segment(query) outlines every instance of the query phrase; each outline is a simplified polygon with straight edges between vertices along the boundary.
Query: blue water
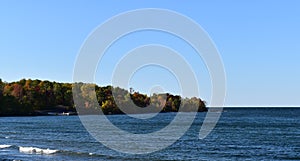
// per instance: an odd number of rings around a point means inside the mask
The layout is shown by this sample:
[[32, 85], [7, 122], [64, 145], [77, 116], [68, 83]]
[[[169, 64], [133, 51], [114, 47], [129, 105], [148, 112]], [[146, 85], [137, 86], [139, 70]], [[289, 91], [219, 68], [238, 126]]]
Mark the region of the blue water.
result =
[[[0, 117], [0, 147], [0, 160], [300, 160], [300, 108], [278, 109], [266, 109], [225, 109], [215, 129], [203, 140], [198, 140], [198, 133], [206, 113], [198, 113], [197, 117], [189, 130], [182, 138], [166, 149], [149, 154], [137, 155], [125, 154], [114, 151], [104, 146], [93, 138], [85, 129], [77, 116], [58, 116], [24, 117]], [[153, 119], [137, 122], [136, 120], [124, 115], [113, 115], [108, 117], [113, 123], [121, 128], [129, 130], [134, 133], [138, 133], [153, 132], [167, 125], [177, 113], [161, 113]], [[44, 149], [58, 150], [52, 154], [35, 153], [37, 152], [28, 153], [20, 151], [18, 147], [32, 147]], [[10, 145], [10, 147], [2, 147], [5, 145]]]

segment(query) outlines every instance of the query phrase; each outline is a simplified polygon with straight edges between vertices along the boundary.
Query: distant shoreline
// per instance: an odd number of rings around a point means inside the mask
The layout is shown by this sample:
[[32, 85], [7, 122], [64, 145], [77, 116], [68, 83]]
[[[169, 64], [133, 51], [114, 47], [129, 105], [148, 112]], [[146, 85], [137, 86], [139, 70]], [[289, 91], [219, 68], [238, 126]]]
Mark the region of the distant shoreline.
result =
[[[154, 111], [171, 112], [177, 112], [180, 108], [184, 111], [195, 111], [202, 112], [207, 111], [206, 102], [197, 97], [188, 98], [184, 98], [178, 95], [174, 95], [170, 93], [154, 93], [149, 96], [138, 92], [131, 88], [127, 90], [119, 87], [107, 86], [102, 87], [92, 83], [84, 83], [80, 82], [72, 83], [65, 83], [53, 82], [46, 80], [38, 80], [24, 79], [14, 82], [3, 82], [0, 78], [0, 116], [29, 116], [52, 115], [65, 115], [65, 113], [74, 114], [75, 111], [86, 114], [93, 113], [98, 110], [102, 110], [104, 114], [121, 114], [124, 112], [118, 107], [128, 107], [129, 113], [139, 113], [136, 108], [129, 108], [136, 106], [142, 108], [144, 108], [143, 113]], [[96, 100], [93, 95], [93, 94], [96, 94]]]
[[[228, 112], [228, 110], [292, 110], [297, 109], [295, 110], [300, 110], [300, 107], [223, 107], [222, 110], [222, 112]], [[2, 117], [28, 117], [45, 116], [78, 116], [78, 113], [73, 111], [65, 112], [64, 112], [65, 114], [57, 112], [57, 114], [49, 114], [45, 113], [48, 111], [43, 111], [45, 112], [38, 112], [30, 114], [24, 115], [0, 115], [0, 119]], [[213, 107], [215, 108], [208, 108], [208, 111], [211, 110], [219, 110], [222, 108]], [[123, 113], [124, 114], [117, 113], [119, 114], [115, 114], [111, 113], [113, 114], [103, 114], [106, 115], [127, 115]], [[95, 113], [92, 113], [88, 114], [81, 114], [81, 116], [87, 115], [96, 115]], [[178, 113], [176, 112], [158, 112], [161, 113]], [[207, 112], [207, 111], [203, 111], [201, 112], [196, 112], [198, 113]], [[69, 115], [65, 113], [70, 113]], [[187, 111], [186, 113], [188, 113]], [[147, 112], [146, 114], [148, 114]]]

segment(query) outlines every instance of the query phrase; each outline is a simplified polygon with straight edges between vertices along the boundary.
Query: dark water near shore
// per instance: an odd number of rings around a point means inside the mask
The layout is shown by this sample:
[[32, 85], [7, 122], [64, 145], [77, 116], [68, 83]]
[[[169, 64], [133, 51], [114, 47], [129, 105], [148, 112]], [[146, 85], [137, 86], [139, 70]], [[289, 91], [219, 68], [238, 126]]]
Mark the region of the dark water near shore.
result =
[[[166, 149], [149, 154], [139, 155], [122, 154], [109, 149], [96, 141], [85, 129], [81, 124], [78, 116], [50, 116], [28, 117], [0, 117], [0, 160], [102, 160], [300, 160], [300, 108], [271, 108], [257, 109], [251, 108], [249, 109], [225, 109], [215, 129], [203, 140], [198, 139], [198, 133], [206, 113], [198, 113], [197, 117], [189, 130], [182, 138]], [[124, 115], [118, 115], [108, 116], [111, 121], [115, 124], [126, 129], [126, 126], [131, 128], [134, 127], [134, 132], [143, 133], [150, 131], [157, 130], [168, 124], [177, 113], [161, 113], [150, 123], [146, 121], [136, 122]], [[40, 153], [36, 152], [30, 153], [23, 151], [31, 148], [43, 149], [45, 153]], [[23, 146], [23, 150], [19, 149]]]

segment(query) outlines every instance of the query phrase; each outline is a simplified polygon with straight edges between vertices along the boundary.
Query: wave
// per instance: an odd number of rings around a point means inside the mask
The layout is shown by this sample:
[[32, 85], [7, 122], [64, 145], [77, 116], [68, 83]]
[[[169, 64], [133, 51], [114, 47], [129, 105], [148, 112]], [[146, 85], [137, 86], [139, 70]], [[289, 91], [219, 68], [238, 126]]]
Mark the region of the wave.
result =
[[[30, 147], [11, 145], [0, 145], [0, 149], [9, 148], [18, 149], [20, 153], [31, 154], [49, 155], [50, 155], [54, 154], [59, 153], [63, 155], [72, 156], [84, 156], [89, 157], [87, 156], [100, 157], [112, 157], [106, 155], [94, 153], [88, 152], [78, 152], [74, 151], [62, 150], [48, 149], [50, 148], [45, 149], [36, 147]], [[0, 161], [1, 161], [1, 157], [0, 156]]]
[[35, 147], [21, 147], [20, 145], [19, 150], [20, 152], [24, 153], [28, 153], [33, 154], [31, 153], [46, 154], [53, 154], [57, 152], [59, 152], [59, 150], [52, 150], [48, 148], [47, 149], [43, 149]]
[[13, 145], [0, 145], [0, 149], [8, 148], [12, 146]]

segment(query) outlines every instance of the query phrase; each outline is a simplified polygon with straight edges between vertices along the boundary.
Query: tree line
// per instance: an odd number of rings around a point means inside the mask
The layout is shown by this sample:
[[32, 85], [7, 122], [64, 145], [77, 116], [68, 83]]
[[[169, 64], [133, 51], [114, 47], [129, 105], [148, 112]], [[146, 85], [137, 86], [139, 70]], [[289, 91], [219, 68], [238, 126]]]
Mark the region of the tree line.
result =
[[[3, 82], [0, 78], [0, 116], [31, 115], [38, 115], [38, 112], [55, 110], [58, 107], [63, 107], [67, 111], [75, 111], [80, 109], [80, 113], [91, 113], [99, 111], [97, 110], [102, 110], [104, 114], [123, 114], [123, 111], [118, 107], [120, 106], [126, 108], [139, 106], [136, 108], [131, 108], [131, 113], [139, 112], [138, 108], [149, 109], [149, 112], [156, 109], [162, 112], [178, 112], [179, 110], [184, 111], [199, 111], [197, 112], [207, 111], [205, 102], [200, 99], [195, 97], [191, 98], [181, 98], [180, 96], [174, 95], [168, 93], [154, 94], [150, 96], [136, 92], [134, 92], [131, 88], [130, 91], [117, 87], [107, 86], [101, 87], [95, 84], [85, 83], [64, 83], [38, 80], [24, 79], [14, 82]], [[75, 107], [72, 90], [75, 91], [74, 97], [82, 104], [75, 104], [80, 107]], [[91, 92], [94, 92], [94, 98]]]

